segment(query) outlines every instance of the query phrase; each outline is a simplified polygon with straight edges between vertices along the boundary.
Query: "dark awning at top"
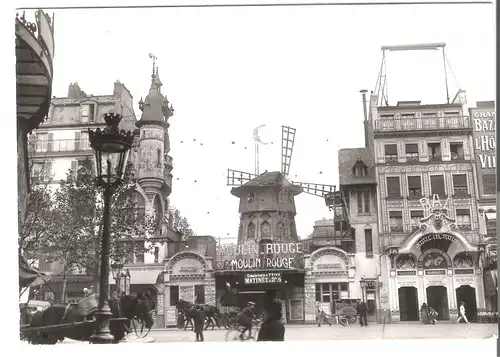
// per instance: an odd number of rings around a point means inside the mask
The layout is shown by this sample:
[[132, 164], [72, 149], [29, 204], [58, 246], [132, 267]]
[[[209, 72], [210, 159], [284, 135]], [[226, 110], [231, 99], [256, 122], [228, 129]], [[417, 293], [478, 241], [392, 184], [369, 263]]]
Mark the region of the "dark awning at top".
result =
[[19, 256], [19, 283], [20, 287], [37, 286], [41, 285], [49, 278], [45, 274], [41, 273], [35, 269], [28, 265], [28, 264], [22, 256]]

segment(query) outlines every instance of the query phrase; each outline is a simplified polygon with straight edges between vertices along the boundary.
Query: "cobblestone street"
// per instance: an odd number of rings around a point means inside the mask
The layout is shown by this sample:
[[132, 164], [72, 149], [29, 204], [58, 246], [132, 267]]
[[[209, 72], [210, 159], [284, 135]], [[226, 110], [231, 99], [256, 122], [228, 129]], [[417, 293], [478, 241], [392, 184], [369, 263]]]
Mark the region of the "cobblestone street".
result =
[[[286, 328], [285, 340], [293, 341], [302, 340], [358, 340], [369, 339], [373, 340], [386, 339], [476, 339], [487, 338], [494, 334], [497, 334], [497, 325], [493, 324], [456, 324], [444, 323], [439, 325], [405, 324], [379, 325], [374, 324], [367, 327], [361, 327], [358, 325], [354, 325], [346, 327], [335, 325], [331, 327], [325, 326], [319, 328], [316, 326], [298, 326], [288, 325]], [[179, 330], [169, 329], [167, 330], [155, 330], [150, 332], [149, 336], [154, 338], [154, 342], [190, 342], [195, 341], [195, 336], [193, 332]], [[204, 332], [205, 342], [213, 341], [216, 342], [224, 341], [227, 330], [222, 329], [220, 330], [209, 330]]]

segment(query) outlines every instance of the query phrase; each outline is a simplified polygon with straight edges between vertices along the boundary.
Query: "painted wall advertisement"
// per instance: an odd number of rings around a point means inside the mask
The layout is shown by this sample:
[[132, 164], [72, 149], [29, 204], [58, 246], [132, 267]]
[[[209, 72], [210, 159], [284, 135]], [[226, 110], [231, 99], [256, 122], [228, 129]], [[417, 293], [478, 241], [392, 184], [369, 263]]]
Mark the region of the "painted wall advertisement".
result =
[[217, 253], [216, 270], [242, 271], [261, 270], [284, 270], [303, 269], [304, 265], [303, 258], [304, 248], [302, 243], [264, 243], [262, 244], [249, 243], [245, 244], [221, 244], [217, 246]]
[[470, 112], [473, 126], [473, 147], [479, 181], [480, 193], [483, 195], [489, 195], [496, 194], [495, 187], [496, 152], [496, 113], [493, 106], [490, 108], [471, 108]]

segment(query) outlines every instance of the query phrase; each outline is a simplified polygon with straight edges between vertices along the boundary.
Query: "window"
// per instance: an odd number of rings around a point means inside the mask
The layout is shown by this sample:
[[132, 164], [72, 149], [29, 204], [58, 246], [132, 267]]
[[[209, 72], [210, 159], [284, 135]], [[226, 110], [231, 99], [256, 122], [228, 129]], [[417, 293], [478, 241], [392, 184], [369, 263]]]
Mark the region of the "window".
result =
[[401, 197], [400, 182], [400, 181], [399, 177], [387, 177], [387, 196], [390, 197]]
[[393, 119], [395, 115], [396, 114], [380, 114], [380, 118], [383, 119]]
[[468, 194], [467, 179], [467, 175], [465, 174], [456, 174], [452, 176], [453, 178], [453, 185], [454, 193], [455, 195], [460, 194]]
[[470, 210], [468, 209], [456, 209], [456, 223], [459, 228], [463, 230], [469, 230], [471, 229]]
[[458, 112], [445, 112], [444, 115], [446, 117], [450, 117], [459, 116], [460, 114], [460, 112], [456, 111]]
[[421, 210], [417, 210], [413, 211], [410, 211], [411, 221], [411, 230], [414, 231], [420, 228], [420, 220], [423, 219], [423, 211]]
[[201, 304], [199, 305], [205, 304], [205, 289], [204, 285], [195, 285], [194, 289], [195, 299], [195, 304]]
[[348, 287], [348, 283], [323, 283], [321, 284], [316, 284], [316, 302], [328, 302], [332, 303], [332, 302], [340, 300], [342, 298], [347, 298]]
[[264, 221], [261, 225], [261, 237], [271, 237], [271, 228], [270, 224], [266, 221]]
[[409, 197], [423, 197], [422, 192], [421, 177], [419, 176], [407, 176], [408, 186], [408, 193]]
[[82, 106], [81, 111], [81, 119], [82, 123], [87, 123], [89, 120], [89, 110], [87, 106]]
[[158, 263], [159, 261], [159, 247], [154, 247], [154, 263]]
[[401, 118], [404, 119], [408, 119], [413, 118], [415, 117], [415, 113], [401, 113]]
[[429, 143], [427, 144], [428, 148], [428, 151], [429, 161], [437, 161], [441, 160], [441, 143]]
[[36, 134], [35, 139], [35, 151], [38, 152], [46, 152], [47, 150], [49, 137], [48, 139], [48, 133], [39, 133], [41, 134]]
[[406, 161], [419, 161], [418, 146], [418, 144], [413, 144], [415, 143], [411, 144], [407, 144], [405, 145], [406, 157]]
[[46, 182], [51, 180], [52, 174], [51, 166], [50, 162], [35, 162], [32, 166], [32, 171], [31, 175], [33, 182]]
[[251, 221], [248, 225], [247, 230], [247, 238], [255, 238], [255, 224], [252, 222]]
[[367, 167], [359, 157], [356, 163], [353, 168], [353, 172], [354, 176], [359, 177], [363, 177], [367, 176]]
[[359, 214], [366, 213], [370, 213], [370, 192], [366, 190], [367, 191], [359, 191], [355, 194], [357, 194], [357, 204], [358, 212]]
[[159, 149], [157, 149], [157, 166], [161, 167], [161, 150]]
[[372, 233], [372, 229], [366, 229], [364, 230], [365, 234], [365, 247], [366, 255], [369, 256], [373, 256], [373, 248]]
[[444, 197], [446, 196], [444, 180], [444, 176], [442, 175], [432, 175], [430, 176], [431, 184], [431, 193], [432, 195], [436, 194], [440, 196], [440, 197]]
[[402, 212], [400, 211], [391, 211], [389, 212], [390, 226], [390, 231], [393, 232], [403, 232]]
[[95, 105], [93, 104], [89, 104], [88, 107], [88, 121], [90, 122], [94, 122]]
[[170, 306], [176, 306], [179, 300], [180, 291], [179, 286], [170, 286], [170, 300], [169, 298]]
[[83, 151], [91, 150], [88, 132], [81, 132], [80, 137], [80, 150], [85, 150]]
[[422, 113], [422, 117], [426, 118], [430, 118], [438, 116], [437, 115], [437, 113], [427, 112], [426, 113]]
[[463, 143], [450, 143], [450, 148], [451, 160], [463, 160], [464, 158], [464, 150]]
[[496, 175], [494, 174], [483, 174], [482, 177], [483, 190], [483, 194], [487, 195], [490, 194], [496, 194], [496, 188], [495, 183]]
[[397, 162], [397, 145], [395, 144], [387, 144], [389, 145], [385, 145], [385, 161], [386, 163]]

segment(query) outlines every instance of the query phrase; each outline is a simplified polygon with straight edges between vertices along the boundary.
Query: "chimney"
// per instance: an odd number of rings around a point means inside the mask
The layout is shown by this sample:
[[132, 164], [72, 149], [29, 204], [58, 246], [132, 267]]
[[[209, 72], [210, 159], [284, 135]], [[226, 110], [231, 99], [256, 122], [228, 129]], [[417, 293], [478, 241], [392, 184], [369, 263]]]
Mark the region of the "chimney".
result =
[[117, 79], [114, 83], [114, 89], [113, 96], [116, 97], [121, 97], [122, 95], [123, 88], [123, 84], [118, 80]]
[[77, 99], [81, 98], [86, 97], [86, 94], [82, 91], [77, 82], [73, 83], [70, 83], [69, 87], [68, 88], [68, 98], [71, 99]]
[[365, 146], [367, 149], [370, 145], [369, 144], [369, 130], [368, 123], [367, 104], [366, 95], [367, 91], [368, 90], [364, 89], [359, 92], [362, 94], [363, 111], [364, 117], [364, 126], [365, 142]]

